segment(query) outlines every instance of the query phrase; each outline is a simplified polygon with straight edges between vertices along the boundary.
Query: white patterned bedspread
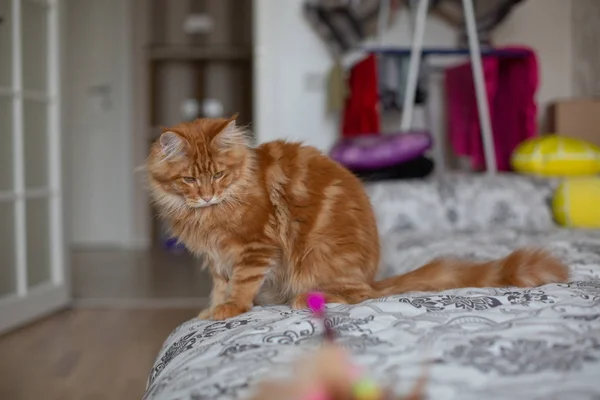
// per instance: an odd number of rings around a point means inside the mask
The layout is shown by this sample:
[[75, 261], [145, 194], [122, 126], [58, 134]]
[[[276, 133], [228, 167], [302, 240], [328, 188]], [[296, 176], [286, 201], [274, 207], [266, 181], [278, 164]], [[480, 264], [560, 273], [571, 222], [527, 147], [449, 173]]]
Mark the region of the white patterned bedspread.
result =
[[[529, 232], [516, 229], [501, 229], [496, 231], [422, 233], [397, 231], [386, 236], [384, 247], [386, 274], [408, 271], [436, 256], [449, 254], [472, 258], [492, 258], [505, 256], [511, 249], [530, 243], [542, 244], [571, 266], [571, 282], [530, 289], [464, 289], [433, 293], [412, 293], [372, 300], [354, 306], [328, 305], [329, 322], [339, 334], [339, 340], [378, 381], [391, 384], [400, 393], [407, 391], [422, 371], [422, 362], [432, 360], [427, 391], [429, 399], [600, 399], [600, 233], [551, 229]], [[321, 328], [308, 311], [297, 311], [281, 306], [254, 309], [250, 312], [228, 321], [218, 322], [191, 320], [178, 327], [166, 341], [151, 372], [145, 400], [244, 399], [256, 382], [264, 378], [284, 375], [295, 358], [316, 348], [321, 342]]]

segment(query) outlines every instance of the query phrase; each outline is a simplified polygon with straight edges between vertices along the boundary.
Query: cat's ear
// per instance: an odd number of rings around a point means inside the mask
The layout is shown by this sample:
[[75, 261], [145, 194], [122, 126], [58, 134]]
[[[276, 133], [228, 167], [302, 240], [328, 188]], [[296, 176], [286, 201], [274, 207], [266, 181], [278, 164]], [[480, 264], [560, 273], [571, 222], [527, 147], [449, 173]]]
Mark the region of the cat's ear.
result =
[[229, 118], [225, 125], [221, 130], [215, 137], [213, 141], [218, 147], [225, 149], [238, 146], [248, 146], [248, 141], [247, 134], [244, 129], [239, 127], [236, 121], [237, 115], [236, 113], [233, 117]]
[[187, 145], [187, 141], [179, 135], [171, 131], [166, 131], [161, 134], [159, 141], [163, 155], [165, 156], [165, 160], [183, 156], [185, 155], [185, 150]]

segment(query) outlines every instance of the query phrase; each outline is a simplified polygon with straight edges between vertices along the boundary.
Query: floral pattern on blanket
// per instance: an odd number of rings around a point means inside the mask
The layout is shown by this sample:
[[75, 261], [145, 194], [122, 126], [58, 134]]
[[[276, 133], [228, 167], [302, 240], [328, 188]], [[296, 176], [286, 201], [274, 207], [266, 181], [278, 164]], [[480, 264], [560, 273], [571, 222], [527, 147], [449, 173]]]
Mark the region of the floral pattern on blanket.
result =
[[[431, 362], [427, 390], [430, 399], [506, 399], [599, 399], [600, 392], [600, 232], [556, 229], [535, 230], [522, 228], [458, 232], [396, 232], [385, 237], [385, 266], [388, 274], [407, 272], [432, 258], [443, 255], [481, 259], [500, 257], [517, 247], [530, 244], [543, 245], [571, 267], [571, 282], [534, 288], [473, 288], [450, 290], [438, 293], [411, 293], [370, 300], [357, 305], [328, 305], [328, 322], [339, 334], [338, 342], [352, 353], [356, 361], [365, 366], [376, 380], [392, 385], [398, 393], [406, 392], [421, 374], [423, 362]], [[244, 399], [259, 380], [288, 375], [290, 362], [320, 345], [322, 328], [307, 310], [292, 311], [287, 307], [255, 307], [251, 312], [228, 321], [188, 321], [179, 326], [165, 342], [149, 378], [145, 400], [206, 399]]]

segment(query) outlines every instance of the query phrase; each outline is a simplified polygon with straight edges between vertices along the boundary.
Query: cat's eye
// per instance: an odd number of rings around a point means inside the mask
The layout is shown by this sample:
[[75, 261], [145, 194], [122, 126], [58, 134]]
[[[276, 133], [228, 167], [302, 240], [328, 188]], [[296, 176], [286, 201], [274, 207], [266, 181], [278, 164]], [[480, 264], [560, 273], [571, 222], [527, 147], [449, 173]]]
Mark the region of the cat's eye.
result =
[[224, 172], [222, 171], [220, 171], [218, 172], [213, 175], [213, 179], [216, 180], [222, 178], [224, 176]]
[[184, 176], [186, 177], [182, 177], [182, 178], [185, 183], [192, 184], [196, 182], [196, 178], [188, 176]]

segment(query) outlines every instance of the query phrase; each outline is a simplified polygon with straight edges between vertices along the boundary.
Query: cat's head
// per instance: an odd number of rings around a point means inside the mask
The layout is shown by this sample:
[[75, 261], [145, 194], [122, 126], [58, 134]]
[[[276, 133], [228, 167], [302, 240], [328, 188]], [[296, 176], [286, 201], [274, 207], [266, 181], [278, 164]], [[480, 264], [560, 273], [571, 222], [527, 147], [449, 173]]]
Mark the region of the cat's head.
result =
[[147, 168], [149, 175], [150, 187], [155, 199], [160, 205], [177, 209], [184, 207], [193, 208], [211, 207], [236, 198], [252, 176], [254, 153], [249, 144], [245, 130], [237, 126], [235, 116], [229, 119], [199, 119], [192, 122], [179, 124], [173, 127], [164, 129], [159, 139], [153, 144], [147, 163]]

